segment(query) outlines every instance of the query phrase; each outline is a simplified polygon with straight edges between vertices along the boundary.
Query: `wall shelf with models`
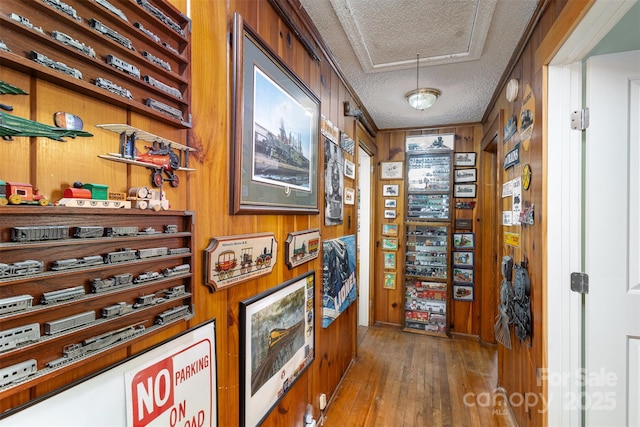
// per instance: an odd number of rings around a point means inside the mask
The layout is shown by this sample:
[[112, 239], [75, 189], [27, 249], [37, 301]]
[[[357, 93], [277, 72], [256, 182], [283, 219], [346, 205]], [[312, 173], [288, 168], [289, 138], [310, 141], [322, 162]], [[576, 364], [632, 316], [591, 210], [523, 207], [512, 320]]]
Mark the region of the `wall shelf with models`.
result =
[[13, 408], [28, 402], [23, 400], [39, 397], [44, 383], [56, 377], [56, 385], [66, 376], [71, 382], [83, 379], [70, 374], [77, 371], [88, 372], [105, 367], [104, 360], [116, 363], [132, 351], [130, 345], [193, 316], [193, 213], [181, 211], [144, 212], [140, 210], [5, 206], [0, 208], [0, 369], [0, 401], [11, 398]]

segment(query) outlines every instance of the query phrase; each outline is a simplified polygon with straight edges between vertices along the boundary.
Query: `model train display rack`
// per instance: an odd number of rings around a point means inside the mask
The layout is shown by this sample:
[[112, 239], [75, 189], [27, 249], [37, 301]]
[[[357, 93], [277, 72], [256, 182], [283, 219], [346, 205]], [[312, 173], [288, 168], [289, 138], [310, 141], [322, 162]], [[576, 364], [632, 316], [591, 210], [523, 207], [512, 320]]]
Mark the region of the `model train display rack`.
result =
[[261, 276], [271, 273], [277, 260], [278, 243], [273, 233], [257, 233], [253, 234], [218, 237], [212, 238], [205, 252], [207, 270], [205, 283], [213, 290], [218, 290]]
[[[151, 184], [155, 187], [161, 187], [164, 182], [169, 182], [172, 187], [179, 187], [179, 178], [175, 171], [196, 171], [189, 167], [189, 152], [196, 151], [195, 149], [125, 124], [98, 124], [96, 127], [120, 134], [119, 153], [110, 153], [97, 156], [103, 159], [146, 167], [152, 171]], [[138, 154], [135, 144], [139, 140], [152, 144], [145, 146], [147, 153]]]

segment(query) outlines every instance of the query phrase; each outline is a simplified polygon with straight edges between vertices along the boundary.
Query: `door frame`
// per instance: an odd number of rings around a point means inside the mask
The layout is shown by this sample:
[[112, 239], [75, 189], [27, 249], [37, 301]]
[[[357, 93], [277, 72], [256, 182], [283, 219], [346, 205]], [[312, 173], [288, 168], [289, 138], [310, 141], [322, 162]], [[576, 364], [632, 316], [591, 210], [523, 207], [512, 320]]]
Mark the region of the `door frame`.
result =
[[546, 113], [543, 119], [543, 156], [547, 172], [543, 177], [543, 193], [547, 195], [546, 248], [547, 254], [543, 268], [546, 308], [545, 312], [544, 333], [547, 338], [546, 345], [547, 368], [539, 373], [538, 378], [547, 388], [547, 425], [579, 426], [584, 425], [585, 419], [584, 411], [576, 411], [574, 405], [583, 392], [577, 380], [584, 365], [583, 337], [584, 325], [583, 309], [584, 295], [570, 291], [570, 273], [585, 271], [584, 258], [583, 214], [584, 206], [583, 152], [584, 132], [571, 130], [571, 112], [584, 108], [583, 73], [583, 62], [589, 53], [626, 13], [636, 3], [632, 0], [613, 2], [605, 0], [595, 0], [552, 59], [543, 65], [543, 108]]

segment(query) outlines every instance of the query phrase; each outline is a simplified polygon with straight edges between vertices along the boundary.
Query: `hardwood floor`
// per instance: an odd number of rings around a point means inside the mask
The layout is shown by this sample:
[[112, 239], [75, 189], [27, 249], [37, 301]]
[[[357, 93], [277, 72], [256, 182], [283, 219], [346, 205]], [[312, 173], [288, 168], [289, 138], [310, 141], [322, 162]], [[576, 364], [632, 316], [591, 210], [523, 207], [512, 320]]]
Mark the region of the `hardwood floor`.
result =
[[325, 412], [324, 427], [377, 426], [381, 427], [466, 426], [515, 426], [509, 409], [505, 404], [503, 395], [496, 390], [497, 372], [497, 347], [480, 344], [476, 338], [458, 336], [448, 339], [404, 332], [397, 326], [377, 325], [369, 328], [358, 327], [358, 356], [346, 375]]

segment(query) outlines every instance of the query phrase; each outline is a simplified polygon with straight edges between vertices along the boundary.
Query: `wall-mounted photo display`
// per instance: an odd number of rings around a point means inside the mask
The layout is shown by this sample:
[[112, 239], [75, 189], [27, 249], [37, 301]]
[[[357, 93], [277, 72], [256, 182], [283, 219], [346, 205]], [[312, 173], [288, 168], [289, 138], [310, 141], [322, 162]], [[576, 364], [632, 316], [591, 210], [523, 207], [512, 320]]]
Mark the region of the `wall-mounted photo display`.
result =
[[454, 184], [454, 197], [459, 198], [476, 198], [476, 184]]
[[345, 187], [345, 194], [344, 201], [346, 205], [354, 205], [355, 203], [355, 189], [349, 187]]
[[321, 117], [321, 134], [331, 141], [333, 143], [337, 145], [340, 139], [340, 132], [339, 128], [323, 115]]
[[[246, 24], [240, 15], [235, 14], [233, 51], [235, 91], [233, 134], [233, 213], [280, 214], [318, 213], [317, 185], [318, 181], [317, 159], [318, 145], [318, 129], [320, 121], [320, 101], [315, 95], [260, 38], [255, 31]], [[290, 152], [293, 146], [293, 151], [287, 156], [277, 155], [273, 153]]]
[[384, 250], [388, 250], [397, 251], [398, 249], [398, 239], [396, 238], [383, 238], [382, 241], [382, 249]]
[[355, 152], [355, 143], [353, 139], [343, 132], [341, 132], [340, 137], [340, 145], [343, 150], [347, 153], [353, 156]]
[[391, 162], [380, 162], [381, 168], [381, 172], [380, 179], [403, 179], [403, 161], [395, 161]]
[[515, 115], [509, 118], [506, 125], [504, 126], [503, 133], [503, 143], [507, 143], [515, 133], [517, 129], [517, 120]]
[[474, 301], [474, 285], [465, 285], [453, 283], [453, 299], [460, 301]]
[[392, 185], [383, 185], [383, 196], [386, 197], [397, 197], [399, 194], [399, 185], [395, 184], [390, 184]]
[[384, 275], [383, 284], [383, 288], [385, 289], [389, 289], [391, 290], [396, 289], [396, 273], [394, 272], [385, 272]]
[[394, 252], [383, 252], [384, 266], [385, 269], [395, 269], [396, 267], [396, 253]]
[[454, 182], [456, 183], [477, 182], [477, 168], [468, 168], [466, 169], [454, 169]]
[[322, 323], [322, 327], [326, 328], [357, 299], [356, 262], [356, 242], [355, 235], [349, 235], [323, 242], [323, 258]]
[[474, 270], [471, 268], [461, 268], [455, 267], [453, 270], [453, 281], [456, 283], [474, 283]]
[[477, 153], [473, 152], [455, 152], [454, 155], [454, 166], [463, 167], [472, 167], [476, 166], [476, 159]]
[[398, 236], [398, 225], [396, 224], [382, 224], [382, 235], [385, 236], [389, 236], [391, 237]]
[[435, 151], [454, 150], [454, 146], [455, 134], [431, 134], [429, 135], [411, 135], [406, 137], [406, 152], [424, 152]]
[[339, 225], [343, 223], [343, 198], [344, 178], [343, 174], [344, 162], [343, 153], [342, 149], [325, 138], [324, 148], [325, 170], [325, 202], [324, 206], [325, 210], [325, 226]]
[[278, 243], [273, 233], [258, 233], [254, 234], [229, 236], [212, 238], [205, 252], [207, 267], [207, 282], [212, 289], [219, 290], [271, 272], [277, 260]]
[[474, 233], [453, 233], [453, 245], [454, 249], [474, 249]]
[[351, 161], [345, 158], [344, 161], [344, 175], [349, 178], [351, 179], [355, 179], [355, 164]]
[[291, 269], [314, 259], [318, 257], [319, 253], [319, 247], [321, 238], [319, 230], [318, 228], [295, 232], [289, 234], [285, 242], [285, 262], [290, 270]]
[[261, 424], [266, 417], [313, 361], [315, 356], [314, 339], [314, 299], [315, 279], [314, 272], [309, 272], [241, 302], [240, 307], [240, 318], [241, 404], [240, 421], [242, 426], [253, 426]]
[[395, 199], [386, 199], [385, 198], [384, 203], [385, 208], [396, 208], [397, 206], [397, 200]]
[[387, 219], [395, 219], [396, 217], [396, 210], [394, 209], [385, 209], [384, 212], [384, 218]]
[[474, 252], [468, 251], [453, 251], [453, 263], [454, 267], [473, 267], [474, 263]]

